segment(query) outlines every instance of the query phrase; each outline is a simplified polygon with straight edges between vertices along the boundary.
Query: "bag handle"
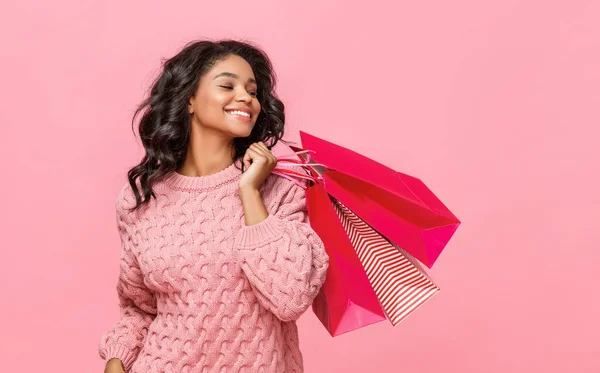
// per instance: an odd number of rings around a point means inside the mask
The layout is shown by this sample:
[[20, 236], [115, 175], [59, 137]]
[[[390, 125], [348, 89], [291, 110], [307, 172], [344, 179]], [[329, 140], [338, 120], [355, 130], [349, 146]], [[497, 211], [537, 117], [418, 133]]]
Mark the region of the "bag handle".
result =
[[[273, 169], [272, 173], [288, 179], [292, 181], [305, 190], [308, 189], [306, 185], [300, 183], [298, 179], [309, 180], [316, 184], [323, 182], [323, 177], [320, 175], [315, 176], [316, 173], [311, 170], [310, 166], [317, 166], [326, 167], [325, 165], [311, 162], [311, 158], [310, 153], [316, 153], [312, 150], [302, 150], [290, 154], [279, 156], [277, 166]], [[310, 175], [303, 174], [292, 169], [295, 167], [300, 167], [308, 171]], [[302, 157], [298, 158], [299, 154], [307, 154], [306, 158]]]

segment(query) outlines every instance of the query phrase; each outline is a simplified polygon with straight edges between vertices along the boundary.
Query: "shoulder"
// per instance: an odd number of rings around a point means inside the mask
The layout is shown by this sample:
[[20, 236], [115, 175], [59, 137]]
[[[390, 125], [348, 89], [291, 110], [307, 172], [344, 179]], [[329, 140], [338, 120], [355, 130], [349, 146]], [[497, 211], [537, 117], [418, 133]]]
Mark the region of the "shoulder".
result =
[[125, 182], [118, 191], [117, 196], [115, 202], [115, 207], [118, 218], [128, 221], [131, 214], [131, 210], [136, 204], [136, 200], [134, 192], [129, 182]]

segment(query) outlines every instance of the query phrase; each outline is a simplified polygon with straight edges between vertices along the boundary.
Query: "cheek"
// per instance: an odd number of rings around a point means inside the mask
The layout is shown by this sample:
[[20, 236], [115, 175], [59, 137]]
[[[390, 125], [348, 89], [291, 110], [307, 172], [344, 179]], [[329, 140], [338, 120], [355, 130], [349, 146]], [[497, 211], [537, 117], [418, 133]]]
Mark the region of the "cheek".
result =
[[230, 95], [227, 91], [223, 91], [208, 89], [204, 89], [204, 93], [201, 97], [201, 107], [206, 111], [222, 111], [231, 99]]
[[217, 94], [210, 96], [212, 97], [207, 98], [207, 101], [212, 108], [212, 109], [217, 110], [223, 110], [223, 109], [231, 100], [231, 98], [225, 93], [219, 93], [221, 94]]
[[214, 125], [214, 123], [220, 123], [224, 114], [223, 109], [224, 106], [222, 97], [215, 95], [207, 97], [203, 97], [203, 99], [198, 107], [197, 105], [196, 116], [200, 122], [206, 125]]

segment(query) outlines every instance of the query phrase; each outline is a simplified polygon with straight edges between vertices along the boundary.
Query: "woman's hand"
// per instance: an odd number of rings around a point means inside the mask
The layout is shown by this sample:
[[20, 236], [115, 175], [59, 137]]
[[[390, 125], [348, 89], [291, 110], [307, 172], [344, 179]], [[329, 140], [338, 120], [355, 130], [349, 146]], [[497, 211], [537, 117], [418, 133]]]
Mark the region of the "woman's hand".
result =
[[111, 358], [107, 363], [105, 368], [104, 373], [125, 373], [123, 365], [120, 359], [115, 358]]
[[247, 150], [243, 158], [243, 162], [246, 170], [242, 175], [239, 185], [239, 193], [243, 206], [245, 217], [246, 226], [257, 224], [266, 219], [269, 215], [265, 207], [260, 194], [259, 188], [269, 175], [277, 163], [277, 159], [266, 146], [262, 141], [251, 145]]
[[239, 186], [240, 190], [258, 190], [261, 185], [271, 173], [271, 172], [277, 163], [277, 159], [264, 143], [260, 142], [252, 144], [247, 150], [243, 158], [243, 162], [246, 169], [240, 180]]

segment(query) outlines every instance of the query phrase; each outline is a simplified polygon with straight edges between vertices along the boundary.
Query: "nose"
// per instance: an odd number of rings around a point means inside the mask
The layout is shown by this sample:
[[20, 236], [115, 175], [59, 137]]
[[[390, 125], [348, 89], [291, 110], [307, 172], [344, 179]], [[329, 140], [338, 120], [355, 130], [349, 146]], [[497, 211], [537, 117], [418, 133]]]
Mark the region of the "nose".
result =
[[241, 88], [243, 89], [239, 89], [237, 93], [236, 91], [236, 101], [248, 103], [252, 101], [252, 96], [245, 90], [247, 89]]

